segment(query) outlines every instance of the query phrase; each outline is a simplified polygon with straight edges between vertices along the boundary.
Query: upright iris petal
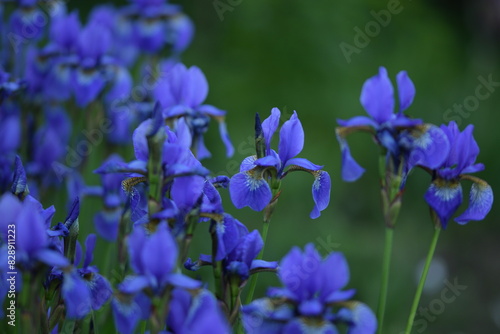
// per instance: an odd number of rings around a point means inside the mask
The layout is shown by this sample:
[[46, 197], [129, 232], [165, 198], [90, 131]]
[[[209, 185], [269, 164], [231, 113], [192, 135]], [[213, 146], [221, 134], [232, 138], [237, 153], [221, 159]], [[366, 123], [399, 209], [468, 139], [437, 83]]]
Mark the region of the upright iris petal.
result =
[[298, 118], [296, 111], [294, 113], [289, 120], [285, 122], [281, 128], [280, 133], [280, 140], [278, 148], [278, 153], [283, 164], [284, 164], [290, 159], [294, 157], [299, 154], [302, 150], [304, 145], [304, 133], [301, 122]]
[[360, 99], [361, 104], [367, 112], [377, 123], [382, 124], [389, 120], [393, 116], [394, 102], [394, 90], [387, 73], [387, 71], [384, 67], [380, 67], [379, 74], [369, 79], [364, 83]]

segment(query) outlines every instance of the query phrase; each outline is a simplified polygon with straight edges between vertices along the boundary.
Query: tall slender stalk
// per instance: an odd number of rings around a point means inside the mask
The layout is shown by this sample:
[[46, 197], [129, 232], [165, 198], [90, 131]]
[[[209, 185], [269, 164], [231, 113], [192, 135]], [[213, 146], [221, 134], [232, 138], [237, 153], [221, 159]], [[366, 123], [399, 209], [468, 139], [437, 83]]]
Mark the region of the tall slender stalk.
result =
[[442, 228], [436, 225], [433, 237], [427, 256], [426, 260], [420, 280], [414, 298], [410, 313], [406, 327], [405, 334], [410, 334], [413, 324], [415, 316], [420, 300], [430, 266], [436, 247], [441, 229]]
[[[246, 298], [246, 304], [248, 304], [252, 302], [257, 283], [257, 272], [250, 277], [250, 282], [249, 291]], [[270, 223], [265, 221], [263, 223], [262, 237], [263, 241], [263, 246], [260, 252], [257, 257], [258, 261], [259, 260], [263, 259], [264, 249], [266, 242], [267, 236]]]
[[394, 232], [393, 228], [386, 227], [385, 236], [385, 242], [383, 259], [382, 266], [382, 275], [380, 293], [379, 297], [377, 314], [378, 324], [378, 333], [383, 333], [383, 326], [386, 304], [387, 296], [389, 281], [389, 277], [391, 258], [392, 252], [393, 236]]

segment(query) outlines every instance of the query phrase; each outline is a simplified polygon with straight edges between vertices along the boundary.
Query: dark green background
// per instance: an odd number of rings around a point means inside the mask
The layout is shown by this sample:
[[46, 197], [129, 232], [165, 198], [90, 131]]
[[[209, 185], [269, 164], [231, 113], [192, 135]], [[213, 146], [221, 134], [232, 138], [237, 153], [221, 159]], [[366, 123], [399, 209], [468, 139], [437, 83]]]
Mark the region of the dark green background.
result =
[[[204, 71], [210, 84], [209, 103], [228, 111], [227, 122], [236, 151], [235, 156], [227, 161], [215, 126], [211, 127], [206, 143], [215, 156], [203, 163], [214, 172], [225, 170], [231, 175], [238, 171], [234, 168], [252, 150], [248, 138], [253, 135], [253, 118], [256, 111], [265, 118], [274, 106], [289, 114], [297, 109], [306, 134], [305, 148], [300, 156], [323, 165], [332, 177], [332, 194], [330, 206], [319, 219], [311, 220], [308, 215], [313, 206], [311, 191], [312, 177], [295, 172], [283, 181], [283, 192], [271, 224], [264, 258], [277, 261], [293, 246], [314, 242], [322, 253], [321, 240], [334, 242], [336, 250], [343, 252], [350, 263], [351, 277], [349, 287], [358, 289], [356, 298], [376, 309], [384, 234], [379, 202], [377, 174], [378, 150], [368, 136], [361, 134], [350, 137], [353, 154], [368, 171], [357, 183], [344, 183], [340, 177], [340, 152], [334, 134], [336, 119], [365, 114], [358, 100], [363, 81], [376, 74], [379, 66], [385, 66], [393, 80], [400, 70], [407, 70], [417, 89], [416, 99], [407, 113], [431, 123], [440, 124], [452, 120], [446, 110], [475, 93], [479, 76], [500, 81], [499, 61], [500, 11], [492, 2], [422, 1], [401, 1], [402, 10], [363, 48], [347, 63], [339, 46], [342, 41], [354, 45], [355, 27], [364, 30], [367, 23], [374, 20], [371, 12], [387, 9], [388, 1], [363, 0], [316, 1], [280, 0], [243, 0], [219, 17], [212, 1], [178, 1], [196, 24], [196, 37], [182, 59], [188, 65], [197, 65]], [[443, 280], [456, 281], [468, 287], [429, 322], [422, 316], [416, 316], [428, 328], [414, 327], [417, 333], [471, 334], [500, 332], [500, 270], [499, 213], [495, 206], [485, 220], [461, 226], [453, 222], [441, 235], [436, 254], [447, 269], [433, 290], [423, 294], [421, 306], [438, 305], [444, 286]], [[431, 179], [425, 172], [418, 170], [410, 176], [396, 232], [385, 333], [398, 334], [403, 331], [416, 285], [417, 263], [425, 258], [433, 230], [423, 195]], [[475, 124], [475, 137], [481, 149], [478, 161], [486, 164], [486, 171], [477, 174], [497, 189], [499, 116], [500, 88], [493, 93], [465, 118], [460, 118], [462, 130], [467, 124]], [[261, 215], [248, 209], [235, 210], [228, 197], [224, 195], [226, 210], [252, 228], [260, 228]], [[279, 284], [271, 274], [262, 274], [257, 296], [265, 294], [265, 284]], [[83, 16], [95, 1], [86, 1], [85, 6], [75, 1], [69, 3], [70, 8], [79, 8]], [[206, 228], [200, 227], [196, 238], [206, 250]], [[467, 182], [464, 186], [466, 197], [470, 186]]]

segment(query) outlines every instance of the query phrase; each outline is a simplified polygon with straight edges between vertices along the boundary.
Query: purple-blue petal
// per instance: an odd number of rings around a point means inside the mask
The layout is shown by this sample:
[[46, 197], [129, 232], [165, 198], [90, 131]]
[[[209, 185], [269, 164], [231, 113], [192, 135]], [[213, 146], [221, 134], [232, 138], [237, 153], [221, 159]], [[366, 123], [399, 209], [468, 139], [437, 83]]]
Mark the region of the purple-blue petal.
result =
[[257, 173], [254, 169], [246, 172], [237, 174], [232, 177], [229, 188], [231, 200], [237, 209], [247, 206], [256, 211], [262, 211], [272, 199], [272, 195], [271, 190], [267, 182], [262, 177], [255, 175]]
[[475, 220], [476, 221], [484, 219], [491, 209], [493, 202], [493, 197], [494, 199], [492, 188], [488, 184], [480, 182], [482, 183], [473, 183], [470, 192], [469, 201], [469, 205], [467, 209], [459, 216], [455, 218], [455, 221], [460, 224], [465, 224], [471, 220]]
[[306, 159], [302, 158], [291, 158], [293, 159], [289, 159], [284, 167], [285, 168], [289, 166], [293, 166], [293, 165], [306, 169], [310, 171], [317, 171], [323, 168], [323, 166], [315, 164]]
[[168, 230], [165, 223], [161, 223], [157, 228], [156, 232], [152, 235], [146, 243], [142, 251], [142, 262], [143, 262], [146, 275], [152, 275], [156, 280], [160, 286], [164, 284], [168, 276], [175, 266], [178, 252], [176, 243]]
[[202, 283], [199, 281], [191, 278], [185, 275], [178, 273], [173, 273], [168, 276], [168, 283], [177, 287], [183, 288], [186, 289], [197, 289], [201, 287]]
[[377, 129], [378, 125], [373, 119], [365, 116], [356, 116], [352, 118], [347, 120], [345, 120], [337, 119], [337, 123], [341, 126], [343, 127], [364, 126], [370, 126]]
[[115, 325], [118, 332], [122, 334], [130, 334], [134, 333], [135, 328], [139, 322], [141, 314], [141, 310], [139, 306], [136, 302], [132, 300], [129, 302], [122, 302], [117, 298], [113, 298], [111, 303], [113, 312], [113, 316]]
[[409, 77], [406, 71], [401, 71], [396, 76], [398, 91], [400, 103], [400, 112], [405, 110], [412, 104], [416, 91], [415, 87], [412, 81]]
[[378, 124], [382, 124], [389, 120], [392, 117], [394, 108], [394, 90], [389, 78], [386, 70], [384, 67], [380, 67], [378, 74], [366, 80], [362, 88], [362, 92], [360, 98], [360, 102], [366, 111]]
[[342, 155], [341, 170], [342, 179], [345, 181], [350, 182], [356, 181], [358, 179], [364, 174], [365, 169], [362, 167], [355, 161], [350, 152], [350, 149], [345, 139], [337, 135], [337, 139], [340, 145]]
[[66, 317], [70, 319], [80, 319], [87, 315], [91, 310], [91, 298], [90, 291], [86, 284], [76, 271], [73, 271], [64, 275], [62, 290], [62, 295], [65, 303], [66, 311]]
[[272, 138], [277, 129], [279, 125], [280, 116], [281, 114], [279, 109], [274, 107], [271, 111], [271, 115], [262, 122], [262, 128], [265, 140], [267, 153], [266, 151], [267, 156], [268, 155], [270, 154], [270, 146]]
[[327, 172], [323, 171], [318, 171], [312, 186], [312, 193], [315, 204], [313, 210], [310, 214], [310, 218], [314, 219], [319, 217], [321, 211], [327, 208], [329, 204], [330, 200], [331, 184], [331, 180], [330, 176]]
[[419, 133], [418, 136], [413, 137], [412, 147], [408, 158], [407, 165], [408, 170], [418, 165], [432, 169], [435, 169], [441, 166], [447, 158], [450, 148], [450, 144], [447, 136], [440, 128], [434, 125], [428, 125], [423, 133]]
[[284, 165], [289, 159], [294, 157], [299, 154], [302, 150], [304, 145], [304, 131], [301, 123], [295, 110], [293, 114], [289, 120], [285, 122], [281, 128], [280, 133], [280, 139], [278, 149], [278, 153], [281, 160]]
[[425, 199], [431, 208], [435, 211], [439, 218], [443, 229], [445, 229], [449, 220], [458, 209], [462, 202], [462, 189], [460, 183], [448, 183], [442, 184], [443, 181], [439, 180], [432, 183], [425, 195]]

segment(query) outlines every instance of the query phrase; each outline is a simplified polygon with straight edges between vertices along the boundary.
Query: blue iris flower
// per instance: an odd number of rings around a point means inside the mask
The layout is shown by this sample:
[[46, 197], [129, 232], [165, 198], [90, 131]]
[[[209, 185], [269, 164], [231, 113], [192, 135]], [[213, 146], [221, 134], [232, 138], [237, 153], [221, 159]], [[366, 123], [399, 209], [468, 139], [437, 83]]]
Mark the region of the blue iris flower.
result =
[[243, 306], [242, 310], [244, 326], [248, 334], [257, 333], [326, 333], [335, 334], [339, 332], [337, 328], [337, 324], [346, 324], [349, 329], [348, 333], [367, 334], [375, 333], [377, 322], [375, 316], [368, 306], [362, 303], [350, 300], [355, 293], [355, 289], [341, 290], [347, 285], [350, 276], [347, 261], [341, 253], [333, 252], [323, 260], [312, 244], [307, 244], [303, 253], [298, 247], [293, 248], [281, 261], [278, 272], [284, 288], [270, 288], [267, 293], [268, 297], [255, 300], [251, 304]]
[[469, 180], [473, 182], [470, 193], [469, 206], [463, 213], [454, 219], [458, 224], [465, 224], [471, 220], [483, 220], [492, 207], [493, 199], [493, 190], [484, 180], [467, 174], [483, 171], [484, 167], [483, 163], [476, 163], [476, 159], [479, 153], [479, 148], [473, 136], [473, 125], [468, 125], [462, 133], [455, 122], [450, 122], [448, 126], [442, 124], [441, 128], [448, 138], [451, 145], [450, 153], [445, 156], [445, 160], [439, 167], [434, 170], [434, 180], [425, 195], [425, 199], [430, 206], [436, 213], [439, 218], [441, 226], [445, 229], [449, 220], [461, 205], [462, 201], [462, 193], [461, 180]]
[[247, 281], [250, 275], [256, 272], [270, 270], [275, 270], [277, 267], [277, 262], [270, 262], [256, 259], [264, 244], [259, 232], [256, 230], [249, 232], [246, 226], [233, 217], [226, 213], [222, 217], [220, 221], [215, 222], [215, 233], [217, 237], [217, 251], [213, 259], [210, 255], [201, 254], [199, 260], [194, 263], [190, 258], [185, 262], [185, 267], [190, 270], [197, 270], [200, 266], [213, 264], [213, 260], [218, 261], [222, 261], [224, 275], [228, 277], [238, 277], [241, 283]]
[[257, 212], [263, 210], [277, 194], [272, 193], [280, 186], [273, 184], [271, 188], [270, 183], [278, 183], [291, 171], [305, 171], [313, 175], [315, 179], [312, 188], [312, 193], [315, 205], [309, 216], [314, 219], [320, 216], [320, 212], [328, 206], [330, 199], [331, 180], [329, 174], [321, 170], [322, 166], [316, 165], [304, 158], [294, 158], [302, 151], [304, 144], [304, 132], [300, 121], [295, 111], [288, 121], [284, 123], [280, 130], [280, 139], [277, 153], [271, 149], [271, 140], [278, 127], [281, 114], [279, 108], [273, 108], [269, 117], [263, 121], [261, 126], [265, 143], [265, 156], [259, 159], [255, 156], [250, 156], [244, 159], [240, 166], [240, 172], [232, 176], [229, 189], [232, 201], [237, 208], [248, 206]]
[[156, 232], [147, 237], [145, 229], [141, 226], [135, 227], [133, 232], [129, 237], [129, 253], [131, 265], [136, 275], [129, 276], [120, 284], [119, 289], [122, 293], [134, 294], [146, 289], [157, 295], [161, 294], [167, 285], [171, 285], [189, 289], [195, 289], [201, 286], [199, 282], [179, 273], [174, 272], [177, 260], [178, 252], [176, 243], [164, 222], [158, 225]]
[[[64, 273], [63, 277], [62, 294], [65, 301], [66, 311], [66, 317], [73, 319], [80, 319], [87, 315], [92, 310], [98, 310], [111, 298], [112, 290], [110, 283], [100, 274], [95, 266], [90, 266], [93, 259], [93, 252], [95, 247], [96, 239], [95, 234], [89, 234], [86, 239], [85, 244], [86, 250], [84, 260], [81, 268], [72, 270]], [[77, 243], [74, 266], [78, 266], [81, 260], [82, 250], [80, 244]]]
[[341, 146], [342, 158], [342, 179], [351, 182], [357, 180], [364, 172], [364, 168], [357, 163], [352, 156], [345, 138], [349, 133], [357, 131], [365, 131], [371, 133], [377, 143], [387, 152], [387, 156], [394, 162], [394, 170], [396, 171], [400, 168], [401, 161], [405, 161], [402, 170], [406, 175], [412, 168], [418, 165], [433, 169], [440, 165], [449, 149], [449, 145], [446, 136], [438, 127], [428, 124], [424, 124], [422, 120], [409, 118], [403, 112], [412, 104], [415, 94], [415, 87], [406, 71], [399, 72], [396, 78], [399, 96], [399, 111], [395, 113], [394, 88], [384, 67], [380, 67], [378, 74], [366, 80], [362, 88], [360, 102], [370, 117], [362, 116], [357, 116], [347, 120], [337, 120], [340, 126], [337, 130], [337, 138]]
[[228, 334], [231, 332], [227, 321], [223, 315], [216, 299], [209, 291], [202, 289], [194, 295], [183, 289], [176, 288], [172, 292], [172, 298], [170, 302], [170, 312], [167, 319], [167, 325], [171, 333], [184, 333], [201, 334], [206, 333], [209, 327], [212, 333]]
[[155, 99], [159, 101], [163, 109], [163, 117], [171, 121], [183, 116], [190, 129], [193, 140], [192, 145], [193, 149], [196, 153], [196, 157], [200, 160], [211, 156], [204, 143], [203, 137], [209, 126], [210, 118], [214, 118], [219, 124], [219, 130], [221, 138], [226, 147], [227, 156], [231, 157], [235, 151], [229, 137], [224, 119], [226, 112], [211, 105], [203, 104], [208, 94], [208, 83], [204, 74], [198, 67], [194, 66], [188, 68], [181, 63], [173, 65], [167, 62], [162, 65], [163, 67], [162, 73], [167, 73], [167, 75], [159, 79], [153, 93]]

